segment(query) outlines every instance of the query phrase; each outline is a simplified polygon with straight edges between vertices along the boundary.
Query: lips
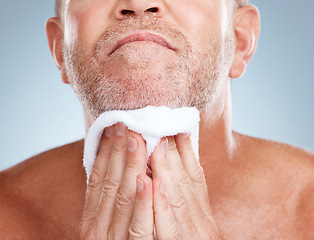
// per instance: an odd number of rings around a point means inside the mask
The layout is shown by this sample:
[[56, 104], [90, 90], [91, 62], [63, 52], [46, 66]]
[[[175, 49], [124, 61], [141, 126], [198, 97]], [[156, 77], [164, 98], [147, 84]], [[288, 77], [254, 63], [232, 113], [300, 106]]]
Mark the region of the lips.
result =
[[110, 53], [109, 55], [110, 55], [124, 45], [132, 42], [136, 42], [140, 41], [145, 42], [153, 42], [158, 44], [164, 47], [174, 51], [175, 49], [162, 37], [158, 35], [150, 33], [134, 33], [136, 34], [132, 34], [118, 41], [118, 42]]

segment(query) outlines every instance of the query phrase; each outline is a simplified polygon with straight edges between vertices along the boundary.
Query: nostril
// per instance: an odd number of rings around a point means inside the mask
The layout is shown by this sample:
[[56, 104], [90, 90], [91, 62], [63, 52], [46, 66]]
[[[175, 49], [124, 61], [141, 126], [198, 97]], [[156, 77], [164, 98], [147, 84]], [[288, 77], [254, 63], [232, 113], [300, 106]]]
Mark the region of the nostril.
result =
[[158, 12], [158, 8], [156, 7], [152, 7], [154, 8], [150, 8], [145, 11], [146, 12], [150, 12], [154, 13]]
[[121, 13], [123, 15], [133, 15], [136, 13], [134, 11], [130, 10], [122, 10]]

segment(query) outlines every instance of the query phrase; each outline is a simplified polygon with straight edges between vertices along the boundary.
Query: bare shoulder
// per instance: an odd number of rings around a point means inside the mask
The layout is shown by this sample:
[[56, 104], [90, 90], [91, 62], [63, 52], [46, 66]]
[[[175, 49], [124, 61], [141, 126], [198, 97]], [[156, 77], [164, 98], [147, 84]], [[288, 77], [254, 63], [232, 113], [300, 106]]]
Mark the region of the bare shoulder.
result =
[[267, 177], [267, 186], [261, 189], [271, 189], [265, 193], [274, 199], [281, 199], [280, 202], [285, 212], [289, 212], [290, 216], [294, 215], [295, 228], [302, 235], [300, 239], [314, 239], [314, 157], [314, 153], [308, 150], [282, 143], [239, 135], [238, 134], [239, 144], [243, 146], [243, 150], [248, 157], [247, 161], [252, 163], [259, 170], [253, 170], [258, 182], [264, 182]]
[[305, 178], [314, 180], [314, 152], [298, 147], [283, 143], [252, 137], [239, 134], [236, 134], [236, 138], [241, 151], [245, 152], [242, 154], [261, 162], [271, 169], [277, 169], [285, 170], [287, 174], [290, 173], [296, 173], [304, 176]]
[[308, 185], [313, 187], [314, 179], [314, 152], [298, 147], [283, 143], [267, 140], [262, 139], [243, 136], [244, 141], [249, 153], [248, 156], [253, 157], [257, 163], [255, 164], [265, 169], [268, 169], [274, 173], [278, 178], [278, 179], [282, 178], [284, 180], [290, 181], [291, 184], [296, 183], [300, 189], [307, 188]]
[[0, 239], [26, 239], [24, 240], [32, 239], [38, 239], [36, 235], [39, 234], [39, 229], [35, 226], [38, 226], [38, 220], [35, 215], [36, 214], [31, 212], [29, 206], [26, 206], [22, 199], [8, 191], [1, 189], [0, 202], [0, 210], [1, 214], [0, 221]]
[[[74, 198], [81, 199], [79, 185], [74, 183], [81, 180], [81, 166], [81, 162], [74, 160], [82, 158], [81, 148], [84, 142], [80, 141], [47, 151], [24, 161], [15, 166], [0, 172], [0, 239], [21, 239], [25, 240], [32, 239], [55, 239], [62, 236], [62, 239], [70, 239], [64, 236], [64, 228], [77, 223], [73, 223], [68, 219], [63, 217], [62, 212], [71, 214], [73, 211], [64, 210], [72, 200]], [[66, 195], [67, 190], [70, 194]], [[73, 171], [68, 171], [69, 168]], [[75, 203], [72, 207], [75, 208]], [[66, 172], [70, 174], [63, 174]]]
[[295, 192], [291, 192], [291, 195], [295, 194], [296, 198], [295, 207], [296, 218], [295, 219], [295, 226], [298, 231], [302, 236], [302, 239], [314, 239], [314, 153], [308, 150], [286, 144], [278, 143], [271, 143], [272, 147], [273, 155], [273, 159], [277, 159], [281, 154], [282, 156], [279, 161], [283, 161], [279, 164], [282, 166], [286, 166], [283, 171], [286, 171], [287, 175], [290, 179], [288, 181], [292, 187], [291, 187]]

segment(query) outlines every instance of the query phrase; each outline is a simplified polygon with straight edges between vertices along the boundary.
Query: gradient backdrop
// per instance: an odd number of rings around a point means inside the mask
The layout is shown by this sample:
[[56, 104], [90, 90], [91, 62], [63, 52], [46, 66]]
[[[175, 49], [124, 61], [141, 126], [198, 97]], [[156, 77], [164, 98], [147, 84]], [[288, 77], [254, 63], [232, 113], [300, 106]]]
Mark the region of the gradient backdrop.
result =
[[[0, 170], [7, 168], [33, 155], [54, 147], [80, 139], [84, 136], [84, 127], [83, 116], [80, 104], [69, 85], [64, 85], [61, 81], [58, 71], [53, 62], [46, 42], [45, 27], [45, 21], [54, 14], [54, 1], [32, 0], [12, 0], [2, 2], [0, 10], [0, 65], [1, 73], [0, 104], [1, 109], [0, 122], [1, 145], [0, 158]], [[233, 126], [234, 130], [253, 136], [284, 142], [309, 149], [314, 151], [314, 110], [313, 106], [314, 94], [314, 79], [313, 75], [314, 65], [314, 17], [313, 13], [314, 1], [310, 0], [299, 1], [293, 0], [280, 1], [272, 0], [257, 0], [252, 2], [260, 8], [262, 22], [262, 31], [257, 53], [249, 65], [246, 75], [241, 79], [233, 80], [232, 86], [233, 100]]]

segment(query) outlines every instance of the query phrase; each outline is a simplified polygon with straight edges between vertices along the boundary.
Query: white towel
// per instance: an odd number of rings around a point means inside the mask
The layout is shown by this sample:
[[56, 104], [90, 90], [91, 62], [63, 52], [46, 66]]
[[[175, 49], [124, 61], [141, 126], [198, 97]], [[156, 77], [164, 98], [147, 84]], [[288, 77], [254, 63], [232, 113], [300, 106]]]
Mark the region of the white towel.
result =
[[87, 136], [85, 140], [84, 155], [83, 161], [86, 172], [88, 178], [92, 170], [97, 154], [102, 134], [105, 128], [115, 124], [118, 122], [123, 122], [129, 129], [142, 135], [143, 139], [146, 141], [147, 153], [147, 160], [162, 137], [177, 135], [179, 133], [190, 133], [195, 154], [198, 160], [198, 145], [199, 123], [200, 118], [199, 115], [199, 111], [195, 108], [186, 107], [184, 108], [171, 109], [167, 107], [154, 107], [150, 106], [142, 109], [123, 111], [118, 110], [105, 112], [99, 116], [89, 129]]

